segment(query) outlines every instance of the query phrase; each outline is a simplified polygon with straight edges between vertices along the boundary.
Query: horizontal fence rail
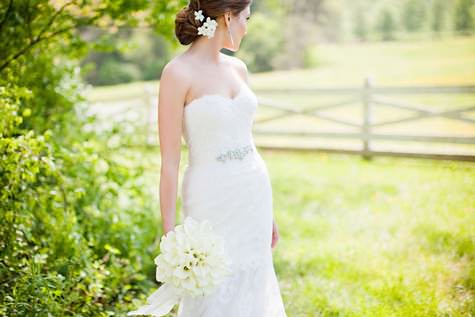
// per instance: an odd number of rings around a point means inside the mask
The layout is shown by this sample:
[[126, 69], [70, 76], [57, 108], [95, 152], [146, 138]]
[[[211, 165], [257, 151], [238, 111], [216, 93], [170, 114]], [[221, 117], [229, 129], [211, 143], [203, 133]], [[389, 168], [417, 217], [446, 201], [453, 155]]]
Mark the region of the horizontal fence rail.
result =
[[[297, 109], [293, 106], [268, 98], [259, 98], [259, 105], [280, 112], [254, 121], [254, 135], [277, 136], [286, 136], [312, 138], [330, 138], [355, 139], [361, 141], [362, 148], [358, 150], [323, 148], [303, 148], [307, 150], [315, 150], [359, 154], [368, 159], [378, 155], [416, 157], [470, 161], [475, 161], [475, 154], [425, 153], [420, 153], [397, 151], [393, 152], [372, 150], [371, 142], [377, 140], [430, 143], [441, 143], [475, 145], [475, 134], [471, 136], [437, 135], [411, 135], [373, 132], [374, 128], [409, 122], [430, 118], [439, 118], [455, 120], [473, 125], [475, 130], [475, 119], [469, 117], [466, 113], [475, 110], [475, 104], [454, 109], [442, 111], [430, 110], [429, 105], [410, 104], [388, 99], [387, 95], [428, 95], [439, 94], [443, 95], [456, 94], [475, 94], [475, 86], [443, 87], [434, 86], [418, 87], [374, 87], [370, 80], [366, 79], [363, 87], [296, 89], [259, 89], [254, 91], [258, 94], [269, 95], [275, 94], [325, 96], [348, 96], [345, 100], [303, 109]], [[265, 123], [287, 118], [295, 115], [316, 118], [359, 130], [359, 132], [346, 132], [326, 131], [322, 132], [296, 131], [281, 131], [274, 129], [266, 129], [259, 127]], [[326, 115], [319, 112], [349, 105], [362, 106], [362, 123], [349, 121], [338, 117]], [[373, 121], [373, 114], [376, 107], [394, 108], [413, 112], [401, 118], [377, 122]], [[278, 149], [272, 146], [265, 146], [269, 148]]]
[[[362, 87], [308, 88], [282, 89], [254, 89], [259, 101], [259, 109], [265, 108], [278, 112], [264, 117], [259, 116], [254, 120], [253, 131], [254, 136], [289, 137], [293, 138], [326, 140], [347, 139], [355, 140], [361, 144], [361, 149], [335, 148], [316, 146], [309, 147], [295, 146], [281, 146], [270, 144], [260, 144], [256, 142], [259, 147], [276, 150], [295, 150], [320, 151], [355, 154], [360, 155], [367, 160], [375, 156], [386, 156], [475, 161], [475, 149], [466, 154], [402, 151], [381, 151], [373, 148], [372, 144], [376, 141], [407, 142], [418, 142], [422, 144], [440, 143], [458, 145], [475, 145], [475, 135], [452, 135], [437, 133], [439, 131], [431, 131], [430, 135], [386, 133], [375, 132], [374, 129], [404, 123], [418, 124], [418, 121], [429, 118], [437, 118], [454, 120], [473, 126], [475, 132], [475, 119], [467, 114], [475, 110], [475, 103], [470, 105], [448, 110], [439, 111], [431, 109], [430, 105], [402, 102], [388, 96], [415, 95], [453, 95], [462, 94], [475, 95], [475, 86], [424, 86], [392, 87], [374, 86], [370, 79], [366, 79]], [[285, 131], [281, 129], [261, 127], [268, 123], [286, 119], [297, 115], [331, 122], [357, 131], [350, 132], [326, 131], [312, 132], [303, 130]], [[147, 144], [157, 144], [157, 90], [155, 86], [145, 86], [142, 98], [148, 106], [147, 125], [149, 126]], [[323, 97], [342, 97], [345, 99], [300, 109], [294, 103], [286, 103], [276, 98], [261, 97], [268, 95], [289, 95]], [[345, 106], [361, 107], [361, 117], [359, 121], [349, 120], [335, 115], [331, 116], [322, 112]], [[400, 118], [381, 121], [376, 122], [373, 118], [375, 109], [383, 108], [396, 109], [412, 112]]]

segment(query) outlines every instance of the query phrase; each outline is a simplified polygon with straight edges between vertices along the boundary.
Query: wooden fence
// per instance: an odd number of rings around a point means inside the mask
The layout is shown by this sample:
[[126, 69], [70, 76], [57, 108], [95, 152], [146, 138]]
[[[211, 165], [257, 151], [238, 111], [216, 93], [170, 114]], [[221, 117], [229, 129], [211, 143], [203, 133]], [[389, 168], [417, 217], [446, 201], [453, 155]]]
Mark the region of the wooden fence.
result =
[[[355, 149], [316, 147], [273, 146], [272, 144], [257, 145], [264, 148], [279, 150], [306, 150], [345, 153], [361, 155], [367, 160], [374, 156], [391, 156], [471, 161], [475, 161], [475, 151], [464, 154], [404, 151], [379, 151], [372, 148], [372, 144], [378, 140], [382, 140], [398, 142], [418, 142], [422, 144], [438, 143], [475, 146], [475, 133], [471, 135], [412, 134], [378, 133], [374, 131], [375, 128], [409, 122], [430, 118], [441, 118], [455, 120], [466, 124], [473, 125], [475, 132], [475, 118], [470, 117], [469, 112], [475, 112], [475, 104], [442, 111], [431, 110], [432, 106], [408, 104], [386, 97], [401, 95], [432, 95], [475, 94], [475, 86], [464, 86], [388, 87], [374, 86], [368, 78], [362, 87], [345, 88], [279, 89], [253, 89], [259, 100], [259, 108], [263, 107], [273, 110], [276, 114], [258, 118], [254, 121], [253, 135], [257, 137], [262, 136], [332, 139], [352, 139], [361, 142], [361, 149]], [[321, 131], [317, 132], [301, 131], [285, 131], [281, 129], [266, 129], [262, 127], [267, 123], [289, 118], [296, 115], [316, 118], [352, 128], [355, 132]], [[347, 97], [345, 100], [323, 104], [317, 106], [300, 109], [291, 104], [285, 104], [272, 98], [260, 98], [260, 95], [280, 95], [284, 94], [342, 97]], [[323, 111], [349, 105], [362, 108], [360, 124], [334, 116], [324, 115]], [[374, 110], [382, 107], [389, 107], [408, 111], [412, 113], [401, 118], [375, 122], [373, 118]], [[150, 131], [152, 135], [150, 142], [156, 138], [156, 92], [149, 88], [145, 89], [148, 95], [149, 105]]]

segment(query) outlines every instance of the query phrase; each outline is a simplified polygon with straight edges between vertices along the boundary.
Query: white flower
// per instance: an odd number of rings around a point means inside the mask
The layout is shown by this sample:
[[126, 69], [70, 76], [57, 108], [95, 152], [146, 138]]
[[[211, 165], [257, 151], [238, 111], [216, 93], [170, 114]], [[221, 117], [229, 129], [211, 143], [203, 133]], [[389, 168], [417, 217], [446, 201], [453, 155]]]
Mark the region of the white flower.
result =
[[33, 261], [38, 264], [42, 264], [46, 263], [46, 259], [48, 258], [48, 254], [35, 254], [33, 258]]
[[213, 37], [217, 26], [217, 22], [209, 17], [208, 16], [205, 22], [204, 22], [202, 26], [198, 28], [198, 35], [204, 35], [208, 37], [208, 38], [212, 38]]
[[202, 13], [202, 10], [198, 10], [200, 11], [196, 11], [194, 12], [195, 16], [195, 20], [203, 21], [204, 19], [204, 17]]
[[175, 226], [175, 229], [163, 237], [160, 244], [161, 254], [154, 259], [157, 266], [156, 275], [157, 281], [172, 283], [177, 288], [193, 296], [209, 294], [230, 272], [230, 261], [224, 251], [224, 246], [222, 238], [213, 233], [211, 224], [207, 221], [199, 222], [188, 216], [182, 225]]

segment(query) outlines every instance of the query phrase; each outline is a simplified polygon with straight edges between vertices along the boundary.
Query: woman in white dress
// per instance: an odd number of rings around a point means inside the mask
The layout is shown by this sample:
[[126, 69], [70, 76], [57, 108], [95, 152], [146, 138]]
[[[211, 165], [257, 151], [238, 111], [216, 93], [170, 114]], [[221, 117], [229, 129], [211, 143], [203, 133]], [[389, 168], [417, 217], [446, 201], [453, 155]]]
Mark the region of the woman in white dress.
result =
[[181, 300], [178, 310], [178, 317], [285, 317], [286, 315], [272, 260], [272, 251], [279, 238], [278, 228], [273, 218], [272, 191], [267, 168], [255, 146], [251, 131], [254, 115], [258, 105], [256, 96], [248, 86], [248, 74], [246, 66], [240, 59], [220, 53], [222, 48], [234, 51], [238, 50], [242, 37], [246, 34], [250, 11], [251, 0], [191, 0], [189, 4], [176, 14], [176, 36], [182, 45], [192, 44], [184, 53], [177, 56], [166, 65], [161, 76], [159, 92], [159, 132], [161, 156], [160, 191], [160, 205], [164, 234], [176, 226], [176, 203], [180, 157], [181, 139], [183, 135], [189, 150], [189, 158], [182, 184], [183, 214], [199, 220], [209, 220], [217, 232], [223, 236], [233, 264], [233, 274], [212, 295], [196, 298], [186, 297]]

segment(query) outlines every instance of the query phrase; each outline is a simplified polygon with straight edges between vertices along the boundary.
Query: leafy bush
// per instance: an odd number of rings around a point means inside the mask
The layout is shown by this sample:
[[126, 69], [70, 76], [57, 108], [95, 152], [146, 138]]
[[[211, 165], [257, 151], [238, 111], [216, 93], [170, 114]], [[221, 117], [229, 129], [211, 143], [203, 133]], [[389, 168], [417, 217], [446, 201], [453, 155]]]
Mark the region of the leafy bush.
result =
[[[20, 103], [31, 103], [32, 95], [30, 90], [11, 86], [0, 89], [1, 108], [0, 163], [0, 185], [2, 189], [0, 205], [0, 239], [2, 246], [0, 256], [0, 314], [10, 316], [107, 316], [126, 309], [137, 290], [143, 295], [152, 284], [145, 274], [153, 275], [152, 251], [148, 248], [158, 232], [158, 224], [154, 225], [152, 200], [146, 192], [140, 176], [144, 172], [140, 169], [134, 169], [113, 159], [107, 146], [107, 140], [121, 132], [117, 127], [107, 133], [100, 135], [85, 132], [77, 134], [74, 127], [71, 131], [76, 136], [69, 147], [55, 143], [51, 129], [41, 134], [21, 128], [22, 121], [32, 113], [26, 109], [20, 114]], [[79, 127], [85, 122], [77, 120], [75, 124]], [[121, 147], [120, 139], [115, 145], [116, 149]]]
[[167, 60], [170, 60], [170, 44], [163, 36], [159, 36], [153, 33], [149, 30], [131, 30], [127, 29], [122, 31], [107, 40], [107, 45], [99, 45], [94, 48], [82, 62], [83, 66], [92, 68], [84, 77], [87, 82], [94, 85], [109, 85], [123, 83], [140, 80], [154, 80], [158, 79]]
[[100, 66], [96, 80], [96, 84], [100, 85], [109, 84], [113, 84], [126, 83], [134, 81], [139, 80], [141, 76], [140, 71], [136, 65], [128, 63], [122, 63], [113, 59], [109, 59]]
[[[81, 32], [88, 26], [105, 28], [137, 23], [137, 13], [153, 7], [150, 2], [124, 2], [108, 1], [60, 2], [41, 0], [33, 2], [19, 1], [0, 2], [2, 17], [0, 37], [0, 219], [0, 316], [113, 316], [132, 309], [133, 297], [143, 298], [154, 283], [154, 270], [153, 257], [157, 252], [156, 238], [161, 235], [154, 210], [158, 209], [143, 177], [144, 171], [140, 158], [132, 156], [125, 146], [128, 141], [121, 125], [112, 121], [110, 128], [99, 132], [88, 127], [96, 125], [94, 118], [85, 115], [81, 70], [78, 62], [96, 43], [90, 43], [81, 37]], [[170, 16], [177, 8], [162, 11]], [[148, 20], [151, 25], [159, 23], [149, 16]]]

